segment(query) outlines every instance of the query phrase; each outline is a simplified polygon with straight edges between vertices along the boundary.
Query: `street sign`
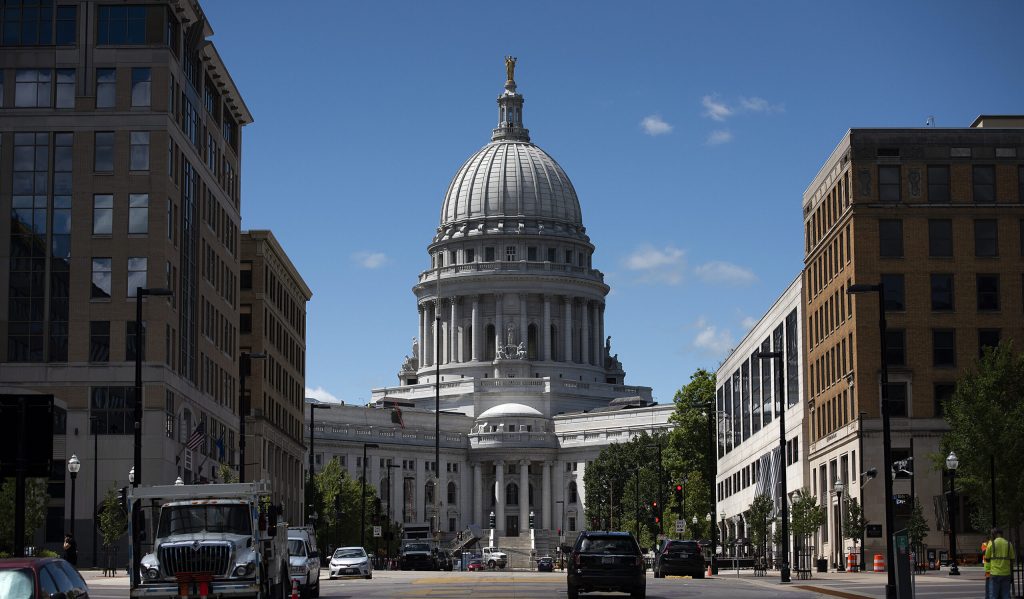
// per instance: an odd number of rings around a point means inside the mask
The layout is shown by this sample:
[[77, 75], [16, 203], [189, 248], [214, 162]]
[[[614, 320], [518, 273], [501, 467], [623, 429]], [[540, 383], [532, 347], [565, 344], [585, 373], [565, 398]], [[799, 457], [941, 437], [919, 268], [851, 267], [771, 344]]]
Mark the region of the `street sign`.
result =
[[380, 526], [373, 526], [373, 537], [378, 538], [382, 537], [382, 527]]
[[675, 525], [675, 533], [685, 533], [685, 521], [681, 519], [677, 519]]

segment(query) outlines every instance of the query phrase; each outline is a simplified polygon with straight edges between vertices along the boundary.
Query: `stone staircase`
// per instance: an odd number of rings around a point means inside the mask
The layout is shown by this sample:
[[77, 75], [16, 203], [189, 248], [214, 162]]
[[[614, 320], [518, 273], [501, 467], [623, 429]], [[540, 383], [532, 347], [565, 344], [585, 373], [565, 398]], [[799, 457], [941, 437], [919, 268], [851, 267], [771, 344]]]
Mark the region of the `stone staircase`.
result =
[[496, 536], [494, 540], [496, 546], [508, 555], [509, 561], [508, 568], [517, 569], [531, 569], [535, 567], [531, 554], [533, 547], [533, 541], [528, 531], [524, 531], [520, 536]]

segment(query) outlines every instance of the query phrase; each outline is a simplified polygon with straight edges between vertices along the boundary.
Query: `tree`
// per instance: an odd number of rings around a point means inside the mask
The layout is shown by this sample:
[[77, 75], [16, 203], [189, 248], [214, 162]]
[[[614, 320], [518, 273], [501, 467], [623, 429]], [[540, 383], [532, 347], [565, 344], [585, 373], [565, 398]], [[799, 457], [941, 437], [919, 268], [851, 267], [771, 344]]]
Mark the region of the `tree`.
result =
[[805, 488], [798, 490], [790, 508], [790, 532], [794, 539], [794, 552], [801, 548], [808, 537], [816, 532], [825, 521], [825, 510], [823, 506], [818, 505], [816, 498]]
[[944, 417], [950, 429], [943, 439], [943, 452], [937, 459], [941, 462], [950, 451], [955, 451], [960, 464], [956, 474], [957, 492], [972, 498], [987, 511], [992, 502], [990, 465], [994, 459], [997, 520], [1018, 534], [1024, 519], [1024, 477], [1020, 476], [1019, 467], [1024, 461], [1024, 354], [1015, 353], [1013, 342], [1001, 342], [997, 348], [987, 348], [972, 370], [963, 374], [958, 381], [953, 397], [944, 404]]
[[238, 482], [238, 476], [236, 471], [231, 468], [227, 463], [220, 463], [218, 469], [218, 476], [223, 483], [234, 483]]
[[106, 493], [101, 505], [98, 525], [102, 546], [108, 549], [114, 546], [127, 530], [128, 517], [120, 502], [117, 489], [109, 488]]
[[771, 526], [777, 519], [771, 514], [774, 509], [774, 504], [771, 498], [766, 494], [759, 494], [751, 504], [749, 510], [749, 514], [747, 518], [750, 527], [752, 544], [756, 548], [760, 549], [762, 553], [766, 555], [766, 549], [769, 531]]
[[906, 526], [909, 541], [913, 549], [919, 553], [929, 529], [927, 522], [924, 517], [922, 506], [919, 499], [915, 497], [912, 511]]
[[849, 497], [848, 493], [844, 492], [844, 507], [842, 525], [842, 529], [845, 537], [853, 539], [856, 547], [864, 533], [866, 522], [863, 516], [863, 510], [856, 498]]
[[[42, 478], [28, 478], [25, 482], [25, 490], [24, 545], [31, 545], [34, 534], [45, 523], [47, 507], [49, 496], [47, 492], [47, 481]], [[0, 548], [6, 551], [12, 551], [14, 546], [15, 494], [16, 481], [11, 478], [4, 481], [0, 489]]]
[[[326, 554], [327, 543], [337, 546], [354, 546], [360, 543], [360, 526], [363, 503], [361, 497], [362, 483], [347, 476], [347, 472], [343, 470], [337, 458], [333, 458], [314, 477], [314, 484], [316, 501], [313, 505], [318, 517], [316, 524], [318, 542], [322, 554]], [[377, 495], [375, 485], [367, 480], [365, 497], [366, 515], [366, 539], [372, 539], [372, 514]], [[399, 526], [393, 523], [392, 531]]]
[[[713, 480], [713, 463], [717, 458], [715, 445], [709, 444], [708, 431], [708, 408], [714, 410], [716, 381], [715, 374], [704, 369], [697, 369], [691, 376], [689, 382], [676, 392], [673, 399], [675, 410], [669, 421], [675, 426], [668, 435], [667, 449], [664, 456], [669, 482], [684, 481], [684, 515], [692, 527], [692, 516], [697, 516], [697, 523], [691, 534], [696, 538], [710, 538], [713, 524], [705, 518], [708, 513], [715, 519], [714, 509], [711, 505], [711, 495]], [[670, 506], [676, 509], [674, 498]]]

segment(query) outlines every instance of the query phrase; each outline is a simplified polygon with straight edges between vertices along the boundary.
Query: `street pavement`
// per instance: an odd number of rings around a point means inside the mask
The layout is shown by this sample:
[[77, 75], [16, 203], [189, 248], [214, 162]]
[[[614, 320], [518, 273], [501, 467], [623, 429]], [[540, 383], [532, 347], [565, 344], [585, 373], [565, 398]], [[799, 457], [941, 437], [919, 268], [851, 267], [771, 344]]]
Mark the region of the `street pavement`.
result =
[[[321, 582], [321, 598], [326, 599], [416, 599], [467, 599], [473, 597], [485, 597], [489, 599], [544, 599], [566, 597], [566, 581], [564, 572], [544, 573], [520, 571], [472, 572], [422, 572], [376, 571], [372, 580], [328, 580], [325, 575]], [[656, 579], [648, 572], [647, 597], [651, 599], [681, 599], [699, 597], [730, 599], [808, 599], [814, 597], [827, 597], [884, 599], [885, 573], [817, 573], [809, 580], [794, 580], [789, 584], [780, 584], [777, 571], [762, 577], [755, 577], [750, 570], [723, 571], [717, 576], [702, 580], [679, 577]], [[916, 597], [924, 599], [964, 599], [983, 596], [983, 572], [978, 568], [963, 568], [961, 577], [950, 577], [945, 570], [916, 576]], [[128, 595], [128, 579], [122, 574], [113, 578], [102, 577], [99, 572], [84, 571], [92, 599], [126, 599]], [[587, 596], [602, 597], [625, 596], [601, 593]]]

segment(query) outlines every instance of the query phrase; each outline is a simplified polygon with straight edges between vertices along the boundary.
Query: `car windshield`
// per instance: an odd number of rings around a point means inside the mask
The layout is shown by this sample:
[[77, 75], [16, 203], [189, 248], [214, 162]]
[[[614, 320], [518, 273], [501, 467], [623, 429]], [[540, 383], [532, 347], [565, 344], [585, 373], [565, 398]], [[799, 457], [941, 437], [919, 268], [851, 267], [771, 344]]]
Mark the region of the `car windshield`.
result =
[[166, 537], [171, 535], [204, 532], [247, 535], [251, 534], [251, 525], [248, 506], [240, 504], [220, 505], [210, 504], [206, 505], [187, 505], [166, 507], [161, 511], [158, 537]]
[[334, 552], [333, 557], [341, 559], [350, 558], [361, 558], [366, 556], [365, 551], [361, 548], [347, 548], [343, 549], [339, 549]]
[[429, 552], [430, 548], [429, 544], [425, 543], [412, 543], [404, 545], [404, 552]]
[[589, 537], [582, 540], [579, 551], [582, 553], [621, 554], [635, 555], [639, 553], [639, 549], [635, 542], [629, 537]]
[[698, 552], [699, 550], [698, 544], [694, 542], [677, 542], [669, 544], [666, 550], [667, 552], [672, 554], [681, 553], [691, 553]]
[[7, 599], [32, 599], [34, 590], [33, 575], [31, 570], [27, 569], [5, 569], [0, 571], [0, 597]]
[[306, 556], [306, 552], [305, 543], [300, 539], [289, 539], [288, 544], [288, 552], [290, 556]]

